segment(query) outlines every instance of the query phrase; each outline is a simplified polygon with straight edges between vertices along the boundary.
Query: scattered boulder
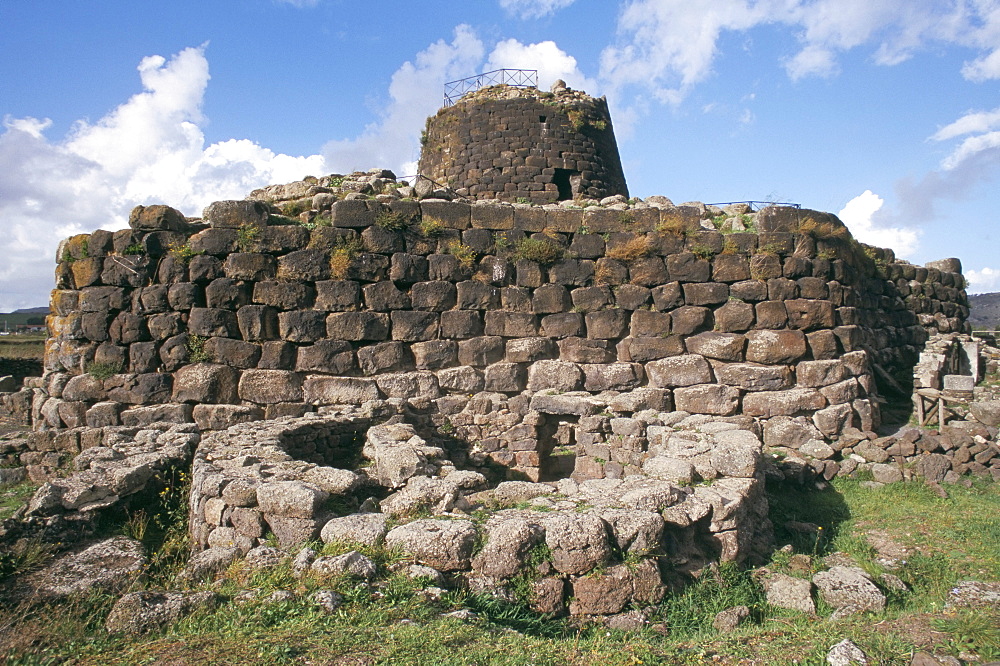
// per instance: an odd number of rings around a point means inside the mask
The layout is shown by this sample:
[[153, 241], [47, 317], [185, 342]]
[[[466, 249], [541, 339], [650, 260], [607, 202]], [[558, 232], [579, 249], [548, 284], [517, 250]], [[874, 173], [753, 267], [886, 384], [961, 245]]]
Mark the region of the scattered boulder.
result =
[[816, 613], [815, 604], [812, 598], [812, 583], [808, 580], [779, 573], [768, 573], [762, 580], [766, 595], [767, 601], [770, 605], [811, 614]]
[[869, 662], [868, 655], [849, 639], [845, 639], [832, 647], [826, 657], [827, 663], [831, 666], [866, 666]]
[[713, 626], [719, 633], [726, 634], [736, 630], [750, 614], [750, 609], [746, 606], [736, 606], [727, 609], [717, 614], [712, 622]]
[[93, 590], [115, 591], [125, 588], [139, 577], [148, 561], [141, 543], [131, 538], [119, 536], [96, 543], [76, 552], [61, 556], [44, 568], [27, 576], [25, 583], [36, 590], [43, 597], [60, 598], [75, 594], [86, 593]]
[[813, 577], [813, 581], [824, 601], [839, 611], [843, 609], [849, 613], [884, 610], [886, 603], [886, 597], [872, 581], [864, 571], [856, 567], [834, 566], [828, 570], [818, 573]]
[[117, 601], [105, 621], [105, 628], [110, 633], [138, 634], [161, 629], [198, 610], [206, 610], [214, 608], [218, 602], [218, 596], [212, 591], [192, 592], [137, 591], [126, 594]]

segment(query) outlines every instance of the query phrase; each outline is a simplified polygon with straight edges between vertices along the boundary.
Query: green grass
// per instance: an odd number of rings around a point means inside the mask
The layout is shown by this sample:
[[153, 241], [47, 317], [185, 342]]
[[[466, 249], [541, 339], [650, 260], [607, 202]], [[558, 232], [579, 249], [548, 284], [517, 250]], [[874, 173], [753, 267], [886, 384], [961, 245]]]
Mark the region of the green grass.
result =
[[43, 358], [46, 336], [45, 332], [36, 334], [25, 334], [5, 336], [0, 337], [0, 358], [17, 359], [39, 359]]
[[[948, 590], [961, 579], [1000, 580], [1000, 536], [995, 518], [1000, 508], [1000, 485], [947, 486], [950, 497], [943, 500], [921, 484], [897, 484], [871, 490], [852, 480], [836, 480], [828, 490], [814, 491], [786, 485], [772, 486], [768, 493], [778, 546], [791, 543], [796, 553], [818, 560], [835, 551], [847, 552], [874, 575], [883, 572], [865, 532], [877, 530], [913, 552], [893, 573], [914, 587], [911, 593], [890, 595], [887, 611], [831, 622], [825, 613], [813, 618], [769, 606], [753, 573], [728, 564], [705, 571], [697, 582], [667, 596], [650, 615], [650, 627], [628, 634], [536, 615], [520, 603], [454, 590], [433, 601], [422, 591], [427, 581], [414, 581], [393, 569], [401, 554], [378, 549], [362, 549], [377, 564], [378, 574], [372, 584], [311, 574], [297, 580], [285, 565], [254, 572], [237, 562], [221, 580], [194, 586], [217, 591], [224, 599], [217, 609], [192, 615], [159, 632], [132, 638], [107, 635], [101, 626], [113, 600], [99, 595], [54, 606], [35, 604], [0, 611], [0, 648], [12, 664], [60, 663], [68, 659], [77, 664], [199, 663], [468, 664], [740, 664], [823, 664], [830, 646], [847, 637], [863, 648], [875, 664], [905, 664], [917, 649], [957, 656], [960, 651], [972, 651], [985, 659], [996, 658], [1000, 610], [943, 611]], [[183, 484], [169, 483], [167, 496], [152, 508], [142, 538], [152, 551], [174, 553], [155, 566], [145, 586], [181, 585], [173, 574], [183, 565], [186, 531]], [[732, 634], [721, 636], [711, 627], [715, 613], [735, 605], [746, 605], [751, 611], [749, 620]], [[231, 601], [239, 589], [296, 591], [295, 600], [272, 604], [256, 601], [241, 605]], [[336, 589], [346, 603], [330, 615], [311, 605], [308, 594], [319, 589]], [[312, 544], [324, 554], [337, 554], [353, 548], [348, 544]], [[477, 616], [465, 622], [442, 616], [456, 609], [471, 609]], [[787, 522], [812, 523], [824, 529], [814, 533], [786, 529]], [[791, 556], [781, 553], [768, 566], [785, 568]]]
[[38, 486], [26, 480], [16, 485], [4, 487], [0, 487], [0, 520], [10, 517], [20, 506], [28, 501], [33, 495]]

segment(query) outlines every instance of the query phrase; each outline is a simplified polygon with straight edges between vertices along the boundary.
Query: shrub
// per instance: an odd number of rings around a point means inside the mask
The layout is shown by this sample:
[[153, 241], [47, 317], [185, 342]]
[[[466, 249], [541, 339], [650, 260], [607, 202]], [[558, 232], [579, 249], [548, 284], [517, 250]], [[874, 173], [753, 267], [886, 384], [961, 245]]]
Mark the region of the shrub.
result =
[[830, 221], [820, 222], [811, 217], [807, 217], [798, 224], [798, 232], [812, 237], [818, 239], [838, 239], [845, 238], [848, 234], [848, 230], [846, 226], [836, 224]]
[[427, 219], [422, 219], [418, 227], [418, 230], [421, 235], [426, 238], [435, 238], [439, 236], [443, 233], [445, 227], [440, 221], [432, 218], [425, 218]]
[[457, 240], [449, 243], [445, 249], [447, 253], [456, 257], [461, 265], [466, 268], [471, 268], [474, 264], [478, 254], [469, 246]]
[[204, 348], [208, 338], [198, 335], [189, 335], [186, 346], [189, 354], [189, 361], [193, 363], [210, 362], [213, 356]]
[[237, 245], [238, 249], [242, 251], [246, 251], [260, 238], [260, 228], [256, 226], [243, 226], [238, 230]]
[[86, 365], [85, 372], [97, 379], [102, 381], [116, 374], [122, 373], [123, 365], [121, 362], [94, 362]]
[[200, 250], [197, 251], [192, 248], [189, 241], [182, 244], [178, 243], [171, 244], [168, 251], [169, 255], [181, 263], [186, 264], [195, 256], [204, 254], [204, 252]]
[[549, 265], [561, 261], [565, 255], [565, 250], [553, 240], [546, 238], [525, 238], [518, 241], [515, 245], [513, 259], [533, 261], [543, 265]]
[[331, 253], [330, 265], [331, 275], [332, 279], [342, 280], [346, 278], [352, 261], [360, 251], [364, 249], [362, 241], [358, 238], [353, 238], [349, 239], [341, 238], [337, 242]]
[[300, 199], [297, 200], [286, 202], [279, 206], [279, 210], [282, 215], [293, 218], [297, 218], [300, 214], [309, 210], [312, 208], [312, 199]]
[[690, 251], [699, 259], [707, 260], [714, 256], [714, 252], [709, 246], [698, 244], [691, 247]]
[[401, 212], [381, 211], [376, 216], [375, 224], [380, 227], [388, 231], [404, 231], [408, 226], [408, 220]]
[[661, 217], [659, 222], [656, 227], [656, 231], [662, 233], [667, 233], [678, 236], [685, 236], [687, 231], [687, 226], [683, 218], [679, 217], [670, 217], [665, 219]]
[[642, 235], [633, 238], [607, 251], [606, 256], [609, 258], [625, 262], [631, 262], [650, 255], [653, 251], [653, 245], [648, 236]]
[[128, 256], [133, 255], [131, 256], [145, 255], [145, 249], [141, 243], [136, 243], [129, 245], [122, 250], [122, 254]]

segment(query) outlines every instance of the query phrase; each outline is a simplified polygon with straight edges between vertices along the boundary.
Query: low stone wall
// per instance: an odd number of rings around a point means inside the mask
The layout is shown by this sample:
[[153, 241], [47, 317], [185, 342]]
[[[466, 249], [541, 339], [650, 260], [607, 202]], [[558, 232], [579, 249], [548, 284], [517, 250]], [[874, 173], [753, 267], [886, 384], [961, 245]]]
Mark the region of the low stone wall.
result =
[[[734, 423], [708, 423], [703, 418], [661, 414], [659, 431], [643, 470], [620, 479], [562, 480], [554, 484], [508, 481], [491, 488], [483, 474], [457, 469], [443, 449], [423, 439], [399, 415], [371, 428], [373, 411], [390, 407], [369, 405], [364, 409], [239, 425], [206, 436], [197, 449], [192, 471], [191, 528], [198, 552], [193, 561], [198, 570], [222, 566], [264, 543], [266, 534], [273, 533], [285, 549], [311, 539], [398, 547], [417, 562], [445, 574], [449, 584], [501, 593], [523, 575], [532, 583], [537, 611], [604, 616], [622, 611], [628, 604], [649, 605], [661, 599], [668, 583], [713, 561], [760, 560], [772, 544], [761, 470], [761, 444], [758, 436]], [[362, 467], [350, 468], [360, 452], [366, 462]], [[303, 454], [326, 464], [304, 462]]]

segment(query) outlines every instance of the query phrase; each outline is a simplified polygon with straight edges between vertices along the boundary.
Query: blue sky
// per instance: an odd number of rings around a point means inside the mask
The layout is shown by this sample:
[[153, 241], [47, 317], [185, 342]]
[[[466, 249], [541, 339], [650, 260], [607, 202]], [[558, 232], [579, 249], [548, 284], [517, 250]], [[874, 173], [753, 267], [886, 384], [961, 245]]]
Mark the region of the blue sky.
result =
[[13, 0], [0, 4], [0, 247], [0, 311], [47, 303], [57, 242], [69, 234], [122, 228], [135, 204], [167, 203], [192, 216], [213, 200], [243, 197], [259, 185], [379, 166], [412, 175], [424, 118], [438, 110], [443, 82], [501, 66], [539, 69], [542, 88], [561, 77], [571, 86], [609, 99], [631, 195], [663, 194], [675, 201], [777, 200], [838, 213], [861, 240], [890, 248], [915, 264], [952, 255], [962, 259], [973, 292], [1000, 290], [997, 219], [1000, 203], [1000, 0], [495, 0], [362, 3], [342, 0], [182, 0], [143, 4], [128, 0], [53, 0], [44, 4]]

